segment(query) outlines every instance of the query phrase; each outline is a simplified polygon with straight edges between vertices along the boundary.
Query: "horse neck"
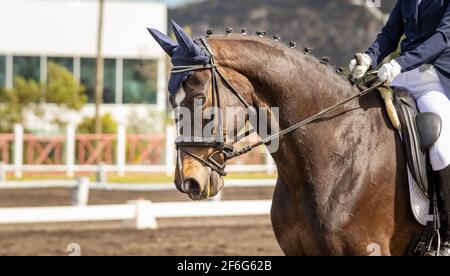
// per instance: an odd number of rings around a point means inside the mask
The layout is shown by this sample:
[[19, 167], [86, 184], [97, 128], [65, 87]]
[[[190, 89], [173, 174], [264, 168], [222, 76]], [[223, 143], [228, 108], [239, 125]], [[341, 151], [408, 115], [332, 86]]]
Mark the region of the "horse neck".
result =
[[[255, 107], [263, 107], [268, 108], [279, 107], [279, 128], [284, 129], [319, 112], [356, 92], [344, 78], [340, 76], [329, 66], [322, 64], [314, 57], [301, 54], [294, 50], [282, 47], [266, 39], [227, 39], [211, 40], [211, 42], [217, 57], [217, 61], [221, 67], [230, 69], [246, 77], [235, 82], [240, 91], [245, 91], [250, 86], [252, 91], [250, 96]], [[273, 156], [276, 162], [280, 155], [284, 161], [287, 155], [297, 154], [290, 151], [281, 151]], [[242, 84], [248, 81], [248, 85]]]
[[[295, 108], [303, 117], [310, 115], [315, 111], [319, 111], [350, 95], [353, 91], [347, 81], [330, 67], [319, 63], [317, 59], [308, 55], [301, 54], [294, 50], [283, 47], [265, 39], [219, 39], [211, 41], [216, 54], [219, 65], [230, 69], [246, 77], [253, 89], [252, 98], [256, 107], [281, 107], [285, 109]], [[300, 101], [301, 105], [296, 105], [292, 100]], [[288, 117], [285, 123], [289, 123], [292, 118]]]
[[[351, 224], [358, 229], [370, 229], [370, 224], [365, 221], [395, 221], [399, 226], [395, 235], [403, 236], [407, 230], [412, 238], [417, 227], [407, 206], [408, 188], [405, 175], [406, 169], [400, 140], [392, 129], [385, 113], [381, 108], [382, 102], [378, 95], [374, 93], [349, 103], [320, 121], [311, 124], [288, 135], [280, 140], [279, 150], [272, 154], [278, 169], [279, 179], [274, 198], [275, 209], [282, 220], [273, 224], [279, 226], [290, 219], [289, 224], [302, 223], [302, 230], [318, 233], [340, 233], [344, 227]], [[296, 54], [291, 50], [276, 48], [261, 42], [240, 41], [227, 41], [215, 48], [218, 53], [220, 65], [231, 69], [245, 78], [238, 79], [236, 84], [243, 92], [247, 87], [252, 93], [253, 104], [257, 107], [280, 107], [279, 123], [282, 130], [356, 93], [357, 89], [352, 87], [342, 78], [313, 58]], [[354, 214], [359, 214], [364, 220], [354, 219]], [[317, 243], [323, 240], [323, 236], [319, 236]], [[384, 202], [381, 212], [379, 202]], [[405, 247], [410, 239], [406, 238]], [[399, 245], [400, 253], [404, 249]]]
[[[219, 53], [218, 58], [220, 65], [233, 70], [246, 77], [253, 89], [252, 100], [255, 107], [279, 107], [279, 128], [284, 129], [317, 113], [356, 93], [357, 89], [352, 87], [345, 79], [334, 72], [331, 68], [319, 63], [314, 57], [299, 54], [292, 50], [273, 46], [263, 42], [230, 40], [223, 43], [220, 47], [216, 47]], [[352, 159], [358, 159], [353, 154], [354, 148], [359, 147], [358, 141], [366, 141], [370, 139], [365, 128], [361, 134], [356, 131], [361, 123], [361, 119], [369, 125], [373, 119], [360, 108], [360, 104], [357, 100], [328, 115], [326, 119], [311, 124], [280, 139], [279, 150], [272, 155], [277, 165], [280, 177], [291, 192], [300, 196], [312, 195], [314, 201], [319, 205], [327, 206], [326, 200], [336, 191], [335, 186], [344, 183], [353, 183], [351, 178], [358, 174], [347, 173], [344, 177], [330, 168], [335, 165], [342, 171], [351, 171], [353, 167]], [[329, 160], [333, 152], [336, 160]], [[355, 185], [352, 189], [360, 189], [359, 185]], [[375, 102], [373, 96], [368, 102]], [[347, 141], [345, 135], [349, 136]], [[381, 128], [382, 123], [378, 122]], [[292, 164], [296, 164], [294, 169]]]

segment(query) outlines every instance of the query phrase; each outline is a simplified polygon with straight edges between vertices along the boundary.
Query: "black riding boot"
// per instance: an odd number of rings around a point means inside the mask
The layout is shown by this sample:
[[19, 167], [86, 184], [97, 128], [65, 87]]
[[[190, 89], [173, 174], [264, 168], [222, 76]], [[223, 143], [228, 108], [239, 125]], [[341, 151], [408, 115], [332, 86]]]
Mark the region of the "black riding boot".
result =
[[[442, 221], [441, 227], [445, 230], [444, 235], [442, 238], [440, 251], [438, 256], [450, 256], [450, 165], [448, 167], [442, 170], [437, 172], [439, 176], [440, 188], [442, 196], [443, 202], [443, 213], [447, 216], [447, 220]], [[436, 250], [431, 250], [433, 251], [427, 252], [426, 256], [436, 256]]]
[[442, 256], [450, 256], [450, 165], [448, 167], [438, 172], [439, 174], [440, 183], [441, 191], [443, 199], [444, 212], [447, 216], [446, 225], [442, 225], [446, 230], [446, 234], [443, 238], [443, 241], [440, 254]]

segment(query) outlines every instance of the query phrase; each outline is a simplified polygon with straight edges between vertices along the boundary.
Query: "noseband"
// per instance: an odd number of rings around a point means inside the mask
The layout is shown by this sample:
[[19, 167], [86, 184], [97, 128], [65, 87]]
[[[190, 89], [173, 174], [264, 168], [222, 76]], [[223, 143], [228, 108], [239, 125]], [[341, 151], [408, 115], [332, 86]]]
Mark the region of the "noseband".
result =
[[[231, 93], [236, 96], [247, 109], [250, 116], [257, 116], [256, 108], [250, 105], [238, 90], [234, 88], [231, 84], [218, 69], [215, 61], [212, 49], [205, 39], [201, 38], [194, 41], [204, 52], [210, 59], [209, 63], [205, 65], [179, 66], [173, 66], [171, 73], [179, 73], [206, 70], [210, 70], [211, 74], [212, 96], [212, 106], [215, 113], [216, 110], [218, 114], [213, 114], [213, 118], [217, 120], [215, 138], [192, 137], [178, 137], [176, 143], [176, 148], [179, 154], [180, 151], [196, 159], [203, 164], [216, 172], [222, 176], [226, 176], [225, 168], [227, 161], [248, 153], [258, 147], [269, 143], [306, 125], [322, 118], [327, 114], [335, 110], [339, 107], [355, 99], [368, 94], [384, 84], [380, 83], [375, 84], [371, 87], [343, 100], [332, 106], [306, 119], [283, 130], [267, 137], [258, 142], [234, 151], [233, 145], [226, 144], [225, 139], [225, 132], [223, 126], [222, 115], [220, 111], [221, 103], [219, 89], [217, 81], [219, 77], [230, 89]], [[187, 148], [211, 148], [215, 151], [206, 159], [197, 155]], [[239, 136], [235, 139], [238, 141], [250, 135], [254, 131], [249, 131]]]

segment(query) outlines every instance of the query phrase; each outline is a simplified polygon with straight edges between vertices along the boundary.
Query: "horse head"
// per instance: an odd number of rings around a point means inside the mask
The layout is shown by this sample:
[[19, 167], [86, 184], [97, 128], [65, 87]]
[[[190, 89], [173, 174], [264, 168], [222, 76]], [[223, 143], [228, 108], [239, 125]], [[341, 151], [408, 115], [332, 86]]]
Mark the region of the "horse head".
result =
[[[203, 48], [199, 41], [195, 41], [176, 23], [172, 21], [173, 32], [176, 38], [176, 42], [155, 29], [149, 29], [150, 33], [166, 53], [170, 56], [173, 67], [169, 83], [170, 102], [175, 112], [178, 132], [177, 145], [177, 162], [175, 174], [175, 185], [179, 191], [188, 195], [192, 200], [201, 200], [217, 195], [224, 187], [225, 166], [227, 155], [232, 152], [232, 146], [236, 141], [235, 133], [244, 128], [246, 120], [236, 120], [236, 116], [243, 114], [243, 110], [235, 107], [245, 108], [240, 100], [233, 96], [232, 89], [219, 75], [212, 53], [208, 51], [209, 45]], [[234, 107], [232, 111], [226, 112], [227, 107]], [[227, 69], [223, 68], [222, 74], [227, 74]], [[246, 90], [244, 97], [248, 97]]]

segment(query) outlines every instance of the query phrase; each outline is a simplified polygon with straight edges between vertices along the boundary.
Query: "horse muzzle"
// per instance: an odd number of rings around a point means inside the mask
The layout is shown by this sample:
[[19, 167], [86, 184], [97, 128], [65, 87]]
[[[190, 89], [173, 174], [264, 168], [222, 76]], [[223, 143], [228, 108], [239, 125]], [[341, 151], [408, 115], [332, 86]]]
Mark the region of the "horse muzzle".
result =
[[212, 171], [209, 177], [206, 182], [208, 183], [202, 183], [197, 179], [193, 177], [189, 177], [185, 178], [183, 183], [176, 183], [177, 189], [181, 192], [188, 195], [190, 199], [195, 201], [204, 200], [215, 196], [223, 189], [224, 185], [224, 179], [216, 171]]

